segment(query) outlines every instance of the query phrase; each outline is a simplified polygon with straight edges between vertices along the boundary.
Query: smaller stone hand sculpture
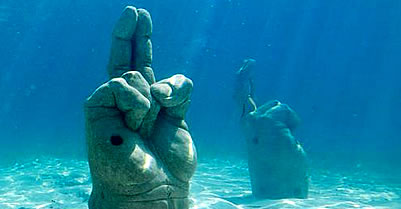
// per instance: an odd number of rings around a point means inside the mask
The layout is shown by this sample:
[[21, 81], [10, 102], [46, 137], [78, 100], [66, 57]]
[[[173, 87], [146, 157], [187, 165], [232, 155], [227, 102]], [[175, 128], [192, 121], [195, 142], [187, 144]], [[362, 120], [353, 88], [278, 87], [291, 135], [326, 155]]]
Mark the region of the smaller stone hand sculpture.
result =
[[294, 129], [299, 125], [300, 120], [296, 113], [288, 105], [283, 104], [276, 100], [268, 102], [258, 108], [254, 100], [252, 77], [252, 68], [255, 64], [255, 60], [246, 59], [241, 68], [237, 73], [236, 87], [234, 96], [240, 109], [242, 109], [241, 122], [241, 126], [247, 143], [248, 155], [248, 166], [251, 179], [252, 193], [254, 197], [259, 198], [275, 199], [288, 198], [307, 198], [309, 186], [309, 173], [306, 154], [301, 145], [295, 138], [293, 134]]
[[309, 186], [309, 172], [307, 162], [306, 154], [301, 145], [295, 138], [292, 132], [299, 124], [299, 119], [296, 113], [287, 105], [275, 100], [263, 105], [246, 115], [243, 122], [243, 126], [247, 142], [248, 152], [248, 163], [251, 180], [252, 190], [253, 195], [257, 198], [279, 199], [284, 198], [307, 198]]
[[152, 56], [150, 36], [152, 31], [152, 23], [149, 13], [145, 10], [127, 6], [113, 29], [111, 52], [108, 69], [111, 80], [97, 88], [85, 103], [86, 131], [89, 164], [92, 178], [93, 188], [89, 202], [89, 209], [185, 209], [189, 207], [188, 193], [190, 179], [194, 173], [197, 161], [196, 151], [184, 118], [190, 102], [190, 97], [193, 85], [191, 80], [182, 75], [175, 75], [170, 78], [156, 82], [151, 66]]

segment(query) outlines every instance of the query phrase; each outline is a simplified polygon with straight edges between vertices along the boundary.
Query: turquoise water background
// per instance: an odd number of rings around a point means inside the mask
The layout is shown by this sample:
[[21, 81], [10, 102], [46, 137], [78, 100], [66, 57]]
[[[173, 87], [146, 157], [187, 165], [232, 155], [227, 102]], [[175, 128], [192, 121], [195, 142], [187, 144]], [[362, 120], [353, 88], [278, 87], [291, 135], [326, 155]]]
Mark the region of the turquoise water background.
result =
[[[153, 67], [158, 80], [182, 72], [194, 81], [195, 86], [192, 98], [192, 104], [187, 117], [201, 159], [233, 160], [240, 165], [246, 158], [245, 142], [239, 131], [239, 114], [232, 97], [236, 72], [246, 57], [256, 59], [255, 73], [256, 103], [261, 104], [272, 99], [277, 99], [291, 106], [301, 117], [302, 125], [296, 131], [296, 135], [309, 155], [313, 168], [323, 168], [317, 173], [336, 169], [341, 173], [356, 169], [367, 174], [364, 178], [368, 183], [373, 176], [380, 176], [380, 180], [369, 184], [388, 182], [395, 188], [401, 187], [401, 107], [401, 0], [344, 0], [330, 1], [308, 0], [203, 0], [193, 1], [175, 0], [101, 1], [81, 0], [37, 0], [33, 1], [11, 0], [1, 0], [0, 8], [0, 164], [5, 170], [12, 169], [18, 163], [51, 157], [81, 162], [86, 159], [84, 130], [83, 101], [98, 86], [107, 80], [106, 68], [113, 25], [126, 5], [133, 5], [148, 9], [152, 14], [154, 30], [152, 39], [154, 56]], [[395, 194], [384, 205], [400, 201], [399, 189], [387, 189]], [[207, 165], [197, 172], [206, 172]], [[326, 186], [335, 185], [331, 180]]]

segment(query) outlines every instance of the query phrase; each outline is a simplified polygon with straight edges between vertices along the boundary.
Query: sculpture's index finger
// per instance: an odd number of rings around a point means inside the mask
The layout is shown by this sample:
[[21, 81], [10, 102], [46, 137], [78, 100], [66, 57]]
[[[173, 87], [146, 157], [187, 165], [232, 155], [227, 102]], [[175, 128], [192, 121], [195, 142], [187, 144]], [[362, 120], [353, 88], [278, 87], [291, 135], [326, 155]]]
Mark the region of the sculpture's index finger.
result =
[[152, 34], [152, 20], [150, 14], [147, 10], [143, 9], [137, 9], [138, 19], [138, 24], [136, 28], [135, 35], [137, 37], [143, 37], [150, 38]]

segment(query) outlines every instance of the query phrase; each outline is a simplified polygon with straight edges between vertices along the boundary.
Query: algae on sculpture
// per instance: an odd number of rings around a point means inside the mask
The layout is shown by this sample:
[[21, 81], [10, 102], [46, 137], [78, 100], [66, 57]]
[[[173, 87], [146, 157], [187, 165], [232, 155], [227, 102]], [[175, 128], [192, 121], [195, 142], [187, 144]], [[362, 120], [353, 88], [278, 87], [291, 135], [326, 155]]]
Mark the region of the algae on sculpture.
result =
[[283, 104], [276, 100], [268, 102], [260, 107], [257, 106], [253, 98], [252, 66], [254, 65], [255, 61], [251, 59], [245, 60], [244, 64], [237, 73], [235, 98], [240, 108], [242, 108], [241, 124], [247, 144], [248, 154], [248, 164], [251, 181], [252, 191], [253, 196], [257, 198], [267, 198], [271, 199], [290, 198], [307, 198], [309, 185], [309, 174], [306, 155], [300, 143], [295, 138], [293, 134], [294, 129], [298, 126], [300, 120], [295, 112], [288, 105]]
[[175, 75], [170, 78], [156, 82], [151, 66], [152, 56], [152, 48], [150, 38], [152, 30], [152, 23], [149, 13], [145, 10], [127, 6], [113, 29], [111, 51], [108, 70], [111, 80], [100, 86], [85, 102], [86, 134], [88, 150], [88, 157], [93, 186], [89, 204], [89, 209], [184, 209], [189, 208], [189, 181], [195, 171], [197, 160], [196, 151], [187, 125], [184, 120], [185, 114], [190, 102], [190, 97], [193, 85], [191, 80], [182, 75]]

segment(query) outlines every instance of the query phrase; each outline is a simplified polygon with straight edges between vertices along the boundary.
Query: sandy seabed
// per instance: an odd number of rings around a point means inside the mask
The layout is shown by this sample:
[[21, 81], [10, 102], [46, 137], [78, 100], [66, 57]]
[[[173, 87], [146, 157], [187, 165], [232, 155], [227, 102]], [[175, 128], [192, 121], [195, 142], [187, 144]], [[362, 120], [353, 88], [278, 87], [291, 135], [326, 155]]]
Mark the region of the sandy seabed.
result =
[[[246, 209], [263, 208], [313, 208], [317, 209], [336, 208], [363, 208], [367, 209], [380, 208], [401, 208], [401, 182], [390, 180], [384, 176], [376, 176], [368, 172], [359, 169], [342, 171], [337, 169], [330, 170], [324, 169], [312, 169], [312, 180], [309, 198], [304, 200], [298, 199], [266, 200], [254, 200], [251, 196], [251, 191], [246, 161], [238, 160], [204, 159], [199, 162], [197, 171], [192, 181], [191, 191], [192, 209], [229, 209], [242, 208]], [[45, 157], [24, 163], [17, 163], [12, 166], [0, 166], [0, 209], [87, 209], [87, 203], [91, 189], [88, 165], [86, 161]]]

